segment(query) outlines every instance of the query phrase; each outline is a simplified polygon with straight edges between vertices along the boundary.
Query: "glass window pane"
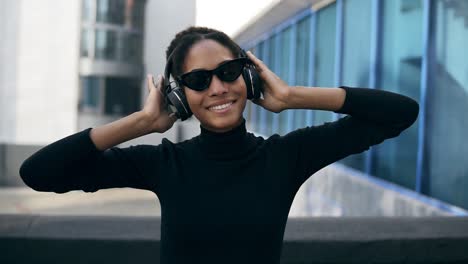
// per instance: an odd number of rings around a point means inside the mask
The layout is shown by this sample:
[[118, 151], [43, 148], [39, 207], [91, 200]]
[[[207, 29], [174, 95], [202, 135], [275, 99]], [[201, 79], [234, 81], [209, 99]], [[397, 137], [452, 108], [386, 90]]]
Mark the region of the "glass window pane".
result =
[[468, 157], [468, 142], [465, 137], [468, 133], [468, 119], [465, 115], [468, 111], [468, 60], [465, 52], [468, 41], [468, 10], [465, 0], [441, 1], [434, 1], [437, 10], [432, 18], [436, 23], [436, 61], [432, 68], [430, 86], [428, 87], [427, 120], [426, 126], [428, 171], [423, 177], [427, 177], [425, 189], [431, 195], [437, 198], [468, 209]]
[[[270, 61], [270, 56], [269, 58], [270, 51], [269, 42], [270, 41], [266, 40], [261, 42], [261, 48], [262, 52], [263, 53], [259, 54], [263, 62], [267, 65], [269, 65]], [[260, 112], [260, 118], [259, 116], [260, 124], [260, 132], [264, 135], [268, 134], [267, 133], [267, 124], [266, 126], [269, 111], [266, 110], [260, 107], [259, 114]]]
[[310, 40], [311, 36], [310, 35], [310, 16], [309, 16], [299, 21], [297, 25], [296, 44], [296, 64], [295, 71], [296, 69], [295, 78], [295, 85], [308, 86], [309, 72], [310, 68], [309, 67]]
[[82, 20], [85, 22], [91, 22], [93, 18], [93, 13], [92, 15], [93, 10], [93, 6], [92, 8], [93, 2], [95, 0], [83, 0], [82, 3]]
[[[343, 1], [344, 28], [342, 62], [342, 85], [357, 87], [369, 87], [370, 56], [371, 8], [372, 0], [353, 0], [351, 1]], [[354, 168], [364, 171], [365, 167], [364, 161], [366, 153], [350, 155], [340, 162]]]
[[141, 92], [140, 85], [141, 87], [140, 80], [136, 79], [122, 78], [105, 78], [105, 115], [127, 115], [139, 110], [140, 108], [140, 96]]
[[[277, 70], [275, 72], [278, 76], [288, 84], [291, 84], [290, 76], [291, 66], [291, 52], [292, 28], [291, 26], [279, 33], [280, 41], [279, 63]], [[284, 134], [288, 132], [288, 111], [292, 110], [285, 110], [278, 114], [279, 122], [279, 131], [275, 131], [280, 134]]]
[[[311, 84], [308, 83], [309, 79], [310, 69], [309, 61], [311, 36], [310, 35], [310, 21], [311, 17], [309, 16], [298, 22], [297, 27], [296, 41], [295, 72], [295, 85], [302, 86], [308, 86]], [[294, 110], [294, 125], [293, 129], [300, 128], [306, 126], [306, 112], [311, 110]]]
[[[315, 81], [314, 85], [320, 87], [334, 87], [334, 71], [336, 28], [336, 3], [318, 11], [316, 15], [316, 23], [315, 54], [314, 77]], [[314, 110], [314, 124], [319, 125], [325, 122], [333, 121], [333, 113], [329, 111]]]
[[87, 76], [85, 77], [81, 77], [80, 80], [81, 86], [81, 90], [80, 111], [86, 111], [91, 110], [95, 111], [99, 109], [100, 95], [100, 87], [99, 83], [100, 79], [95, 76]]
[[[275, 63], [276, 56], [275, 55], [276, 44], [275, 40], [278, 36], [276, 35], [271, 37], [267, 40], [269, 45], [268, 56], [268, 60], [265, 62], [270, 69], [274, 72], [276, 72]], [[273, 113], [269, 111], [267, 111], [266, 117], [265, 128], [264, 132], [266, 136], [273, 134], [272, 127]]]
[[[420, 94], [420, 82], [422, 47], [422, 26], [423, 16], [421, 0], [412, 1], [413, 5], [409, 9], [407, 0], [382, 1], [383, 15], [382, 46], [380, 50], [381, 65], [377, 85], [380, 88], [406, 95], [418, 101]], [[418, 131], [418, 122], [415, 122], [411, 127], [401, 133], [398, 137], [387, 140], [381, 144], [374, 147], [374, 165], [371, 174], [413, 189], [415, 185], [417, 157]]]
[[126, 2], [124, 14], [125, 14], [125, 26], [131, 28], [140, 28], [140, 30], [143, 26], [144, 20], [144, 7], [145, 1], [138, 0], [136, 1], [133, 0], [129, 1], [127, 0]]
[[342, 83], [347, 86], [364, 87], [369, 87], [370, 53], [371, 11], [371, 0], [353, 0], [351, 1], [343, 1], [344, 9], [344, 29], [343, 33], [342, 72]]
[[116, 33], [112, 31], [104, 30], [96, 30], [95, 41], [95, 58], [98, 59], [112, 60], [116, 60]]
[[92, 42], [92, 37], [93, 31], [90, 29], [84, 28], [83, 30], [82, 28], [81, 35], [80, 56], [83, 57], [89, 57], [90, 55]]
[[125, 4], [125, 0], [97, 0], [97, 4], [96, 9], [97, 7], [96, 20], [97, 22], [113, 24], [123, 25], [124, 21]]
[[142, 51], [143, 47], [142, 36], [141, 34], [131, 33], [123, 33], [122, 52], [122, 57], [123, 61], [130, 63], [141, 63], [142, 59]]

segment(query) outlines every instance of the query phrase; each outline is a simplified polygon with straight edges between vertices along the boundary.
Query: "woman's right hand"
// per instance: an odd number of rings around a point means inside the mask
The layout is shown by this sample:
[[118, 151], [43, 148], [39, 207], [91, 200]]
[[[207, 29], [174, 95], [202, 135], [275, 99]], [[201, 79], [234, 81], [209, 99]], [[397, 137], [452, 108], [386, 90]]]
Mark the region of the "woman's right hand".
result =
[[161, 90], [163, 83], [163, 78], [160, 74], [155, 84], [153, 75], [147, 74], [147, 86], [149, 94], [148, 95], [144, 107], [141, 111], [145, 116], [147, 121], [149, 133], [157, 132], [159, 133], [163, 133], [171, 128], [177, 119], [174, 113], [170, 114], [165, 107], [165, 103], [164, 96]]

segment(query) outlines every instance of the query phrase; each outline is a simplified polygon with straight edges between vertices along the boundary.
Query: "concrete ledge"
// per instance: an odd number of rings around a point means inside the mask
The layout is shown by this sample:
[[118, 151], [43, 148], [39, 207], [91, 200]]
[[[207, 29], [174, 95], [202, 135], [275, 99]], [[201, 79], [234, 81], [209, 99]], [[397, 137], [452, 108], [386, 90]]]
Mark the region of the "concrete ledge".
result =
[[[462, 217], [370, 218], [329, 218], [290, 218], [286, 229], [281, 263], [468, 263], [468, 218]], [[77, 263], [159, 263], [160, 225], [160, 217], [45, 216], [35, 215], [0, 215], [0, 248], [2, 248], [2, 263], [52, 263], [56, 262]]]

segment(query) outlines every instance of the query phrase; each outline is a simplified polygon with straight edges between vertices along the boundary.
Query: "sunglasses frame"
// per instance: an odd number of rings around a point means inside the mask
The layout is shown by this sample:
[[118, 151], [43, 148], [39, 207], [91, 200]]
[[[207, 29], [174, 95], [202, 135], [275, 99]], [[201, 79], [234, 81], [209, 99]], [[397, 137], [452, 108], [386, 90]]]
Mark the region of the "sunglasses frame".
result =
[[[245, 66], [250, 62], [250, 59], [246, 57], [241, 57], [235, 59], [229, 60], [222, 63], [214, 69], [211, 70], [201, 69], [188, 72], [176, 77], [177, 82], [193, 90], [198, 91], [203, 91], [207, 89], [210, 85], [214, 74], [215, 75], [222, 81], [225, 82], [232, 82], [234, 81], [241, 75], [243, 71]], [[224, 80], [223, 77], [218, 74], [221, 70], [223, 66], [230, 63], [241, 61], [244, 63], [243, 64], [239, 73], [235, 79], [230, 81], [228, 80]], [[184, 81], [184, 76], [189, 76], [187, 75], [193, 74], [200, 73], [198, 72], [208, 73], [209, 75], [209, 80], [206, 85], [200, 88], [194, 88], [189, 86], [187, 82]]]

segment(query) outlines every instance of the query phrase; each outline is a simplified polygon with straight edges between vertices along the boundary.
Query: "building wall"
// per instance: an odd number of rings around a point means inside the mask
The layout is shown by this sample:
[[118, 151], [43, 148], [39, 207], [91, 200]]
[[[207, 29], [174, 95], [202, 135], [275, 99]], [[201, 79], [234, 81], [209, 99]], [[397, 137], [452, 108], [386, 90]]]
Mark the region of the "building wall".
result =
[[[79, 114], [78, 110], [79, 96], [81, 16], [82, 0], [63, 1], [59, 0], [45, 0], [41, 1], [29, 0], [6, 0], [0, 2], [0, 59], [2, 63], [0, 70], [0, 185], [22, 185], [18, 172], [19, 167], [26, 158], [43, 146], [85, 128], [111, 122], [123, 116], [98, 116], [87, 113]], [[141, 106], [145, 101], [147, 90], [145, 79], [146, 73], [162, 74], [165, 66], [165, 49], [177, 32], [195, 23], [195, 0], [186, 1], [175, 0], [170, 3], [160, 0], [146, 0], [144, 32], [143, 73], [136, 78], [141, 78]], [[190, 124], [197, 121], [192, 120], [185, 123], [178, 123], [169, 131], [163, 134], [152, 134], [124, 143], [121, 147], [137, 144], [159, 144], [164, 136], [176, 143], [180, 130], [189, 125], [188, 131], [198, 131], [198, 126]]]
[[[288, 84], [325, 87], [351, 86], [381, 89], [409, 96], [419, 103], [420, 109], [418, 120], [396, 138], [389, 139], [365, 152], [349, 156], [337, 162], [365, 173], [411, 189], [417, 192], [463, 208], [468, 208], [468, 167], [466, 161], [468, 145], [464, 135], [468, 133], [468, 127], [464, 113], [468, 110], [468, 65], [463, 47], [468, 35], [468, 2], [463, 0], [400, 0], [384, 1], [362, 0], [311, 1], [308, 7], [294, 8], [294, 0], [286, 0], [279, 3], [235, 37], [245, 48], [251, 50]], [[253, 131], [268, 136], [275, 133], [284, 134], [301, 127], [332, 122], [341, 117], [329, 111], [284, 111], [279, 114], [273, 114], [254, 104], [249, 104], [245, 113], [249, 126]], [[271, 24], [272, 13], [283, 19]]]
[[0, 143], [9, 142], [13, 141], [15, 136], [16, 124], [15, 120], [16, 114], [16, 90], [15, 90], [17, 79], [17, 59], [16, 61], [17, 48], [18, 22], [20, 13], [19, 8], [21, 1], [6, 0], [4, 1], [0, 1], [0, 35], [2, 39], [0, 42], [0, 62], [2, 63], [0, 67]]
[[[42, 1], [26, 0], [16, 1], [9, 0], [1, 2], [1, 22], [0, 31], [3, 40], [0, 45], [0, 58], [5, 66], [0, 68], [0, 142], [15, 144], [45, 145], [88, 126], [78, 121], [79, 74], [79, 59], [81, 11], [81, 0], [62, 1], [58, 0], [46, 0]], [[179, 31], [195, 23], [195, 1], [174, 1], [169, 4], [165, 1], [149, 0], [146, 4], [146, 16], [143, 59], [144, 67], [141, 84], [142, 95], [141, 104], [145, 101], [147, 89], [144, 79], [147, 73], [162, 74], [165, 66], [165, 50], [173, 36]], [[109, 121], [109, 118], [97, 118], [93, 124], [99, 124]], [[166, 136], [175, 139], [176, 131], [170, 131]], [[178, 8], [183, 5], [184, 9]]]
[[75, 132], [77, 123], [77, 101], [79, 34], [80, 8], [80, 0], [65, 1], [57, 0], [46, 0], [42, 1], [28, 0], [22, 0], [18, 6], [20, 14], [18, 24], [16, 60], [17, 58], [16, 93], [15, 137], [12, 143], [19, 144], [45, 144]]
[[[152, 0], [148, 0], [145, 14], [146, 20], [143, 58], [144, 68], [144, 75], [153, 73], [155, 80], [159, 74], [163, 75], [165, 67], [165, 51], [170, 42], [177, 32], [181, 31], [187, 27], [195, 24], [195, 0], [185, 1], [187, 0], [173, 0], [169, 5], [167, 1]], [[185, 131], [184, 133], [193, 135], [195, 131], [199, 130], [197, 125], [193, 126], [194, 120], [188, 120], [183, 122], [177, 121], [175, 125], [170, 130], [163, 134], [153, 134], [141, 137], [137, 139], [126, 142], [122, 146], [141, 144], [159, 144], [164, 137], [174, 142], [178, 141], [180, 131]], [[142, 105], [144, 104], [147, 93], [146, 81], [142, 80]]]

